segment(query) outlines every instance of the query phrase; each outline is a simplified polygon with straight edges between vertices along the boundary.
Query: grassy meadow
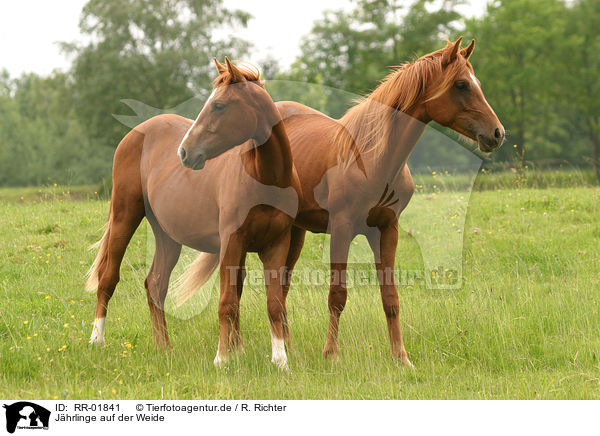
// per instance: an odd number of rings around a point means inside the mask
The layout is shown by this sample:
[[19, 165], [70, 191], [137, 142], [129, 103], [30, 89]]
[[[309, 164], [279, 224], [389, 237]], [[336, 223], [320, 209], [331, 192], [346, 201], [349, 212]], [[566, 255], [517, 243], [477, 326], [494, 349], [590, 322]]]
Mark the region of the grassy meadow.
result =
[[[465, 222], [458, 225], [464, 239], [462, 254], [463, 286], [458, 289], [429, 289], [419, 281], [400, 287], [400, 314], [406, 347], [415, 369], [403, 368], [390, 359], [386, 325], [378, 290], [375, 285], [351, 287], [341, 322], [339, 361], [325, 361], [321, 356], [328, 321], [327, 286], [295, 283], [287, 299], [293, 346], [288, 352], [290, 372], [280, 372], [270, 362], [270, 340], [263, 286], [256, 282], [245, 285], [241, 311], [245, 353], [234, 356], [227, 368], [217, 370], [212, 364], [218, 341], [217, 290], [206, 290], [204, 305], [191, 316], [169, 315], [168, 321], [173, 350], [166, 352], [154, 348], [143, 281], [149, 267], [151, 240], [145, 221], [134, 237], [121, 268], [121, 280], [108, 309], [105, 347], [88, 345], [97, 297], [83, 290], [84, 275], [96, 254], [86, 248], [100, 237], [109, 203], [91, 188], [50, 187], [0, 190], [0, 397], [19, 399], [130, 399], [139, 398], [202, 399], [600, 399], [600, 225], [600, 188], [590, 186], [547, 187], [515, 182], [508, 175], [506, 185], [472, 191]], [[326, 237], [309, 234], [298, 270], [328, 270], [323, 263]], [[419, 269], [424, 259], [409, 231], [399, 239], [398, 268]], [[415, 196], [441, 206], [457, 193], [441, 191], [432, 197], [430, 192], [418, 192]], [[257, 257], [252, 254], [248, 267], [258, 269]], [[490, 181], [482, 174], [475, 185]], [[352, 250], [363, 250], [360, 242]]]

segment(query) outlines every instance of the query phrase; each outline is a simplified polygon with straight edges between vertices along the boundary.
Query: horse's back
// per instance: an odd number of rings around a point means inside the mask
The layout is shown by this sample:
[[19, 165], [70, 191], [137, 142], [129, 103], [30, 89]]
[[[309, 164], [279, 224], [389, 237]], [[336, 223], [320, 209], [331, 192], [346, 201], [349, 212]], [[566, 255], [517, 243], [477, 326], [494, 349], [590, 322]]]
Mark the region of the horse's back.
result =
[[285, 120], [295, 115], [319, 115], [328, 118], [326, 115], [319, 111], [310, 107], [297, 102], [291, 101], [280, 101], [275, 103], [275, 105], [279, 111], [283, 120]]
[[[339, 125], [337, 121], [317, 110], [296, 102], [290, 101], [280, 101], [275, 104], [280, 113], [286, 129], [292, 148], [292, 153], [294, 153], [294, 149], [302, 149], [303, 154], [310, 151], [305, 148], [311, 145], [316, 145], [320, 142], [328, 143], [332, 140]], [[318, 150], [321, 154], [322, 161], [322, 150]], [[315, 141], [318, 137], [319, 141]], [[294, 160], [298, 157], [294, 156]]]

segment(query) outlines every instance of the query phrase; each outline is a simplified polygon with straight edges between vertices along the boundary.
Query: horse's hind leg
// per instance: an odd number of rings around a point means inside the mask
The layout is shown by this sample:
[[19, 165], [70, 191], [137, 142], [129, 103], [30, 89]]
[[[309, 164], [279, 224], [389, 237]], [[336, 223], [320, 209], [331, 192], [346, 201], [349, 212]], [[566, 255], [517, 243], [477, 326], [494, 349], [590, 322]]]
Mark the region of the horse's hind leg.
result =
[[110, 212], [106, 230], [100, 244], [100, 249], [92, 267], [86, 288], [90, 290], [97, 289], [97, 301], [95, 321], [91, 336], [90, 343], [104, 343], [104, 328], [108, 302], [113, 294], [119, 278], [119, 270], [127, 246], [130, 240], [145, 214], [144, 200], [141, 183], [140, 168], [140, 157], [143, 135], [133, 130], [123, 138], [116, 151], [113, 166], [113, 187], [111, 195], [111, 201]]
[[168, 335], [167, 326], [164, 310], [164, 304], [167, 294], [170, 275], [178, 260], [181, 252], [181, 245], [169, 237], [160, 227], [153, 218], [149, 218], [154, 234], [156, 242], [155, 255], [149, 272], [145, 282], [150, 313], [154, 340], [157, 346], [163, 348], [170, 348], [171, 346]]
[[98, 281], [95, 320], [89, 343], [104, 343], [104, 329], [108, 303], [113, 294], [120, 277], [119, 272], [121, 263], [128, 244], [144, 215], [143, 199], [121, 193], [116, 189], [113, 191], [111, 209], [108, 225], [105, 236], [106, 240], [102, 244], [98, 258], [97, 273]]

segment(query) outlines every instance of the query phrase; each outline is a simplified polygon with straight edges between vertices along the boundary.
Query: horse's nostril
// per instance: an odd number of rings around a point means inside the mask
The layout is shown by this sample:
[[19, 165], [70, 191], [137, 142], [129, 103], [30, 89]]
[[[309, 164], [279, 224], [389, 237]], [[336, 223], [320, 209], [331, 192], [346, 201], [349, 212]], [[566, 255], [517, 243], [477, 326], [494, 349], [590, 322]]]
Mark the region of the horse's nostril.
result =
[[186, 150], [184, 148], [180, 148], [179, 152], [179, 156], [182, 162], [183, 161], [184, 161], [186, 157]]
[[494, 134], [494, 135], [496, 139], [500, 139], [502, 135], [500, 129], [498, 128], [496, 128]]

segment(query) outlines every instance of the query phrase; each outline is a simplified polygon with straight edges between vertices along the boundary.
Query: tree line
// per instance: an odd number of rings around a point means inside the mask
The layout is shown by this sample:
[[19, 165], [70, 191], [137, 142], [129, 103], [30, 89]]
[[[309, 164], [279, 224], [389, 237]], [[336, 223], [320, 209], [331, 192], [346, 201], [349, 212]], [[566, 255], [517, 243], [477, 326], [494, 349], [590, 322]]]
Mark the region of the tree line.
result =
[[[443, 46], [443, 37], [476, 38], [476, 50], [471, 60], [485, 94], [507, 130], [507, 142], [487, 164], [552, 166], [561, 164], [594, 168], [600, 179], [600, 34], [596, 28], [600, 20], [600, 0], [491, 0], [482, 16], [468, 18], [468, 5], [458, 0], [417, 0], [410, 3], [400, 0], [358, 0], [351, 11], [327, 11], [303, 39], [300, 55], [290, 68], [282, 69], [273, 58], [258, 60], [272, 95], [303, 102], [337, 118], [352, 104], [349, 96], [362, 95], [373, 89], [391, 68]], [[251, 16], [247, 12], [226, 9], [220, 0], [90, 0], [81, 11], [80, 30], [86, 43], [63, 43], [62, 48], [74, 60], [69, 71], [56, 71], [47, 76], [30, 73], [11, 78], [5, 70], [0, 73], [0, 185], [35, 185], [54, 182], [73, 184], [95, 183], [109, 176], [114, 149], [129, 128], [111, 115], [131, 113], [121, 99], [136, 100], [152, 107], [192, 117], [201, 106], [214, 75], [211, 57], [227, 53], [231, 58], [248, 59], [249, 43], [235, 37], [236, 30], [246, 25]], [[292, 82], [316, 84], [312, 86], [288, 86]]]

